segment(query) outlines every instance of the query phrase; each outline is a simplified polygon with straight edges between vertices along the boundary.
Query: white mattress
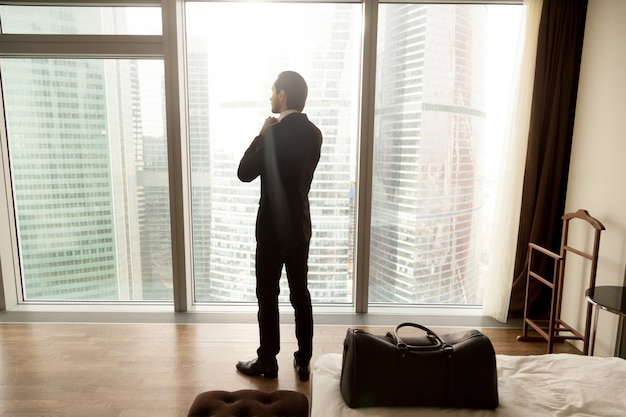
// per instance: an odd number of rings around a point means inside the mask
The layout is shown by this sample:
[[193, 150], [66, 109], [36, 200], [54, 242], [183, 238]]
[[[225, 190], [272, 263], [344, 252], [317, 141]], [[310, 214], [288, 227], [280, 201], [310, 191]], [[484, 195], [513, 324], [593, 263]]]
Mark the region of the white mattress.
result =
[[441, 409], [433, 408], [365, 408], [351, 409], [344, 402], [339, 387], [342, 358], [340, 354], [331, 353], [322, 355], [314, 364], [312, 378], [312, 417], [431, 417], [448, 416], [471, 417], [487, 416], [494, 417], [577, 416], [600, 417], [605, 416], [626, 417], [626, 360], [618, 358], [605, 358], [568, 354], [557, 354], [530, 356], [516, 356], [496, 355], [498, 375], [499, 407], [495, 410]]

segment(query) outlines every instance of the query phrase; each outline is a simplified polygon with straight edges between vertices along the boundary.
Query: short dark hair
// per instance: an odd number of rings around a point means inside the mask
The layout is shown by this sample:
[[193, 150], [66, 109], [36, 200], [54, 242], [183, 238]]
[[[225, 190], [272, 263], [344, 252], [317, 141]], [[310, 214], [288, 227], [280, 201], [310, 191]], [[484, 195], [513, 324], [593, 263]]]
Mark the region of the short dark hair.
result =
[[302, 111], [304, 108], [308, 93], [308, 87], [303, 77], [295, 71], [283, 71], [278, 76], [274, 84], [276, 93], [278, 93], [282, 90], [284, 90], [287, 96], [287, 100], [286, 104], [288, 110], [293, 110]]

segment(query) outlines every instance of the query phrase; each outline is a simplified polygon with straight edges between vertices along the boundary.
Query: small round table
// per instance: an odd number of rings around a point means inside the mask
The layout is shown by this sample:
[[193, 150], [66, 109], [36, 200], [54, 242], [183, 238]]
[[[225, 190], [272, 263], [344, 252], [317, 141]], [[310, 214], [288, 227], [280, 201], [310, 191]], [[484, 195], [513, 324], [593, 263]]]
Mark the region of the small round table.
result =
[[597, 327], [599, 309], [606, 310], [619, 316], [618, 329], [618, 336], [615, 349], [615, 356], [619, 356], [621, 350], [621, 346], [623, 325], [623, 319], [626, 314], [626, 287], [622, 286], [595, 286], [597, 287], [587, 289], [585, 293], [586, 300], [594, 306], [594, 315], [592, 331], [590, 338], [590, 342], [589, 355], [593, 356]]

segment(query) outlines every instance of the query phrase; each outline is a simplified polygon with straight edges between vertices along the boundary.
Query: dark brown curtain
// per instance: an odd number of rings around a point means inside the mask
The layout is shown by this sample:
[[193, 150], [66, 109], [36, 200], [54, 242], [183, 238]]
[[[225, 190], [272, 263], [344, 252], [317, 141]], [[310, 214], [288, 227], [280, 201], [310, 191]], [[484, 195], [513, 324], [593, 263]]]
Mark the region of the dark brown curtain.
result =
[[[531, 108], [530, 125], [515, 266], [509, 313], [510, 318], [522, 317], [524, 312], [528, 243], [533, 242], [559, 253], [561, 237], [561, 217], [564, 213], [565, 198], [569, 167], [571, 145], [587, 4], [587, 0], [544, 0], [539, 30], [534, 87]], [[534, 317], [549, 312], [549, 300], [543, 290], [544, 285], [533, 285], [530, 290], [530, 306]]]

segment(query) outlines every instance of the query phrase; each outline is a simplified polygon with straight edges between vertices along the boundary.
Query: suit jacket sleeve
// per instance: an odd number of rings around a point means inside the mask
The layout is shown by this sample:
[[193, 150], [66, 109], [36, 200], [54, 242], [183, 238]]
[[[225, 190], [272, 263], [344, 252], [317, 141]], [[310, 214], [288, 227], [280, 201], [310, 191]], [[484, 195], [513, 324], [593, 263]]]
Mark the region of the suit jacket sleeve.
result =
[[244, 154], [239, 165], [237, 174], [239, 179], [243, 182], [250, 182], [263, 173], [262, 172], [264, 163], [263, 136], [259, 134], [252, 142]]

